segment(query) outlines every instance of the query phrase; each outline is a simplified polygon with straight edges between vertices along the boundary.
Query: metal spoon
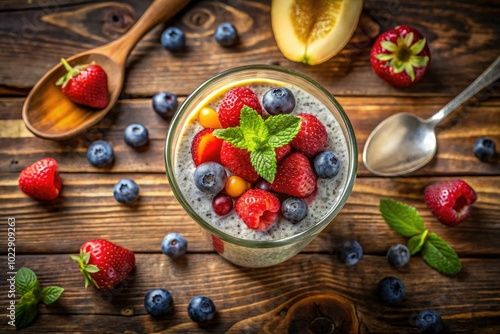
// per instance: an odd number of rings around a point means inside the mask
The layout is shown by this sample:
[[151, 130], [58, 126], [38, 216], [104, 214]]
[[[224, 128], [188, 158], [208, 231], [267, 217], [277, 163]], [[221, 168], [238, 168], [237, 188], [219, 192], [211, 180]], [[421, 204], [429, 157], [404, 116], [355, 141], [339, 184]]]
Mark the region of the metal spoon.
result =
[[93, 110], [74, 103], [64, 96], [60, 88], [55, 83], [66, 71], [61, 63], [57, 65], [41, 78], [28, 95], [23, 107], [23, 119], [28, 129], [36, 135], [47, 139], [62, 140], [67, 139], [84, 131], [101, 120], [114, 105], [118, 98], [122, 89], [125, 76], [125, 67], [128, 56], [138, 41], [153, 27], [178, 13], [190, 0], [155, 0], [148, 8], [142, 16], [129, 31], [118, 39], [108, 44], [89, 50], [68, 58], [68, 62], [73, 66], [80, 64], [87, 64], [94, 62], [102, 67], [107, 74], [108, 80], [109, 103], [103, 110]]
[[432, 117], [424, 120], [412, 114], [406, 113], [395, 114], [382, 122], [374, 129], [368, 138], [364, 148], [363, 157], [364, 164], [369, 171], [379, 176], [397, 176], [410, 173], [422, 167], [431, 161], [436, 152], [437, 144], [435, 132], [435, 126], [453, 111], [488, 85], [500, 78], [500, 57], [498, 57], [476, 80]]

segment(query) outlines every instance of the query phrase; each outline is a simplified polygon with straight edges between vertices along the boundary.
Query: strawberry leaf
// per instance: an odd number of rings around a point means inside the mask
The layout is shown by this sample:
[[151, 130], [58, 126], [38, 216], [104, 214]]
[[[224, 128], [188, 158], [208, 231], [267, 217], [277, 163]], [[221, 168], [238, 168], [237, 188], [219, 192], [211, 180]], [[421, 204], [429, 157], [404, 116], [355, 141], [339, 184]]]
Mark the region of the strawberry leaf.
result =
[[49, 287], [45, 287], [41, 290], [40, 297], [44, 299], [43, 300], [44, 304], [48, 305], [54, 302], [60, 297], [64, 290], [63, 288], [56, 286], [47, 286]]
[[409, 32], [409, 33], [405, 35], [404, 40], [403, 40], [405, 45], [409, 47], [411, 46], [413, 42], [414, 36], [413, 32]]
[[383, 41], [382, 40], [381, 45], [385, 50], [392, 52], [394, 52], [398, 50], [398, 46], [394, 43], [390, 41]]
[[452, 276], [458, 274], [461, 269], [461, 263], [459, 258], [455, 251], [451, 248], [452, 247], [434, 233], [430, 233], [425, 241], [422, 251], [423, 259], [433, 268], [446, 275]]
[[379, 209], [383, 217], [389, 226], [395, 231], [407, 237], [412, 237], [423, 233], [426, 229], [422, 219], [415, 208], [407, 205], [401, 202], [396, 201], [392, 199], [381, 199]]
[[416, 44], [411, 45], [410, 49], [414, 55], [418, 55], [421, 51], [422, 52], [426, 44], [426, 39], [424, 38], [415, 43]]

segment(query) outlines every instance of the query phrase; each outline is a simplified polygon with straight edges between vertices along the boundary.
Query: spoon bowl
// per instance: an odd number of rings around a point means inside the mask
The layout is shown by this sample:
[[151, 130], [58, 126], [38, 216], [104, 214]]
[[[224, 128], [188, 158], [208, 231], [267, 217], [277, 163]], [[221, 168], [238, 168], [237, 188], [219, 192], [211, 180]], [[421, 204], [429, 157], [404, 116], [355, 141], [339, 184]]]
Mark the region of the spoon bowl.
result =
[[72, 66], [84, 64], [89, 64], [93, 62], [101, 66], [107, 75], [108, 83], [109, 103], [105, 108], [99, 110], [76, 104], [63, 94], [60, 86], [56, 86], [56, 81], [67, 72], [61, 62], [44, 75], [30, 92], [23, 106], [23, 119], [28, 129], [37, 136], [48, 139], [59, 140], [65, 140], [83, 132], [103, 119], [116, 102], [122, 90], [124, 81], [126, 60], [132, 49], [143, 36], [156, 25], [174, 15], [187, 4], [189, 0], [155, 0], [133, 27], [125, 34], [115, 41], [92, 50], [86, 51], [67, 59], [68, 63]]
[[408, 113], [395, 114], [382, 122], [372, 131], [366, 142], [363, 153], [363, 159], [365, 167], [374, 174], [382, 176], [401, 176], [416, 171], [430, 162], [433, 158], [437, 149], [437, 142], [435, 132], [435, 126], [455, 109], [491, 83], [500, 78], [500, 57], [498, 57], [479, 77], [462, 92], [429, 119], [425, 120]]

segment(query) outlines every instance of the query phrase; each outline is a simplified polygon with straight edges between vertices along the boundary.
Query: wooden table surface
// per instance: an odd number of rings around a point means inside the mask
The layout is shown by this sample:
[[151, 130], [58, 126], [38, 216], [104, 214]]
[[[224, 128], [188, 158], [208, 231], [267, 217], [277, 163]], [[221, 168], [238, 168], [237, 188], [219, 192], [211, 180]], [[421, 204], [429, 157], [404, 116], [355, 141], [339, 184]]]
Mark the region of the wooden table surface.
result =
[[[311, 333], [321, 321], [333, 322], [337, 333], [418, 333], [413, 322], [418, 311], [431, 308], [442, 314], [446, 333], [500, 333], [500, 166], [498, 156], [490, 163], [482, 163], [472, 155], [474, 141], [488, 135], [500, 146], [500, 86], [498, 82], [476, 96], [439, 126], [437, 155], [426, 167], [406, 177], [388, 178], [376, 177], [365, 169], [361, 156], [368, 134], [386, 117], [405, 110], [426, 119], [464, 89], [500, 55], [500, 1], [477, 0], [433, 1], [389, 0], [366, 0], [357, 30], [344, 51], [325, 63], [313, 67], [286, 60], [275, 45], [270, 18], [270, 1], [194, 1], [170, 21], [154, 29], [141, 40], [129, 59], [123, 93], [108, 118], [79, 137], [61, 142], [39, 139], [26, 130], [21, 117], [22, 104], [31, 88], [60, 59], [103, 44], [120, 36], [137, 20], [151, 1], [128, 0], [119, 2], [54, 0], [37, 1], [0, 0], [0, 211], [1, 239], [0, 333], [12, 329], [7, 323], [7, 223], [9, 216], [16, 220], [16, 269], [26, 265], [36, 272], [42, 285], [59, 285], [66, 289], [60, 300], [49, 306], [41, 306], [38, 320], [22, 332], [150, 333], [155, 332]], [[225, 69], [254, 63], [279, 64], [310, 75], [337, 97], [353, 123], [359, 146], [359, 170], [353, 193], [341, 213], [304, 251], [283, 264], [261, 269], [240, 268], [222, 259], [174, 198], [165, 175], [163, 148], [169, 123], [153, 113], [150, 96], [160, 91], [173, 91], [182, 100], [202, 82]], [[377, 210], [380, 198], [396, 198], [416, 207], [429, 228], [451, 244], [462, 260], [463, 270], [455, 277], [442, 276], [424, 263], [420, 255], [413, 256], [408, 267], [399, 270], [390, 267], [384, 255], [389, 246], [407, 240], [389, 229]], [[421, 82], [407, 89], [395, 89], [380, 80], [372, 71], [369, 60], [370, 47], [379, 33], [399, 24], [415, 26], [427, 37], [432, 55], [430, 68]], [[83, 288], [83, 278], [67, 254], [76, 254], [83, 241], [103, 237], [135, 251], [138, 267], [121, 288], [105, 292]], [[442, 226], [432, 215], [423, 200], [423, 188], [433, 181], [459, 178], [467, 181], [479, 194], [470, 218], [454, 229]], [[61, 197], [51, 202], [41, 202], [28, 198], [17, 187], [18, 174], [25, 167], [46, 156], [57, 159], [64, 186]], [[385, 276], [398, 276], [407, 286], [407, 296], [400, 307], [383, 306], [376, 296], [376, 283]], [[158, 287], [170, 290], [176, 303], [173, 313], [154, 319], [144, 309], [143, 300], [147, 290]], [[218, 309], [216, 320], [201, 326], [189, 320], [186, 310], [190, 297], [202, 294], [212, 298]], [[92, 141], [103, 138], [113, 145], [117, 157], [114, 166], [108, 169], [93, 168], [85, 158], [86, 149]], [[173, 56], [158, 43], [161, 32], [169, 25], [181, 26], [187, 34], [187, 52]], [[182, 233], [190, 243], [188, 255], [174, 262], [161, 253], [160, 244], [164, 234], [174, 231]], [[127, 176], [139, 183], [141, 198], [137, 205], [123, 206], [114, 200], [111, 189], [116, 181]], [[364, 248], [364, 256], [357, 266], [346, 267], [335, 258], [335, 244], [346, 239], [357, 239]], [[124, 128], [132, 122], [141, 122], [149, 129], [150, 143], [146, 150], [133, 150], [121, 139]], [[234, 23], [241, 34], [241, 44], [234, 48], [220, 48], [211, 37], [216, 26], [225, 20]]]

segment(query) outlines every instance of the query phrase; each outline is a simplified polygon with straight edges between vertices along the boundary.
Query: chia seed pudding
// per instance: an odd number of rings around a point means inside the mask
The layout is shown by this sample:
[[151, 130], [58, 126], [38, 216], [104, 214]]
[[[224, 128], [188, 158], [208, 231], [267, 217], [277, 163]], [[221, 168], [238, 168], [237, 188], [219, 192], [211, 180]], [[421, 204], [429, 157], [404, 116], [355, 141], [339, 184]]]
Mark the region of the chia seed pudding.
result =
[[[331, 209], [340, 199], [346, 186], [348, 177], [349, 155], [346, 139], [339, 123], [332, 113], [320, 100], [304, 90], [295, 86], [277, 81], [264, 79], [238, 81], [225, 86], [206, 97], [192, 112], [180, 133], [180, 137], [175, 153], [175, 176], [181, 192], [194, 211], [211, 225], [222, 232], [235, 237], [247, 240], [264, 241], [285, 239], [308, 229], [328, 215]], [[298, 223], [293, 223], [280, 216], [277, 222], [267, 231], [259, 231], [248, 228], [233, 209], [229, 215], [221, 217], [214, 213], [212, 207], [212, 195], [205, 194], [196, 187], [193, 180], [193, 174], [196, 167], [191, 156], [191, 142], [196, 133], [204, 129], [197, 121], [198, 111], [204, 107], [209, 107], [217, 111], [220, 102], [227, 91], [236, 86], [243, 86], [252, 89], [259, 98], [262, 106], [262, 98], [269, 89], [278, 86], [286, 87], [292, 91], [296, 100], [296, 106], [291, 115], [296, 115], [300, 113], [309, 113], [315, 115], [326, 127], [328, 134], [328, 146], [326, 150], [333, 151], [340, 161], [341, 168], [339, 173], [332, 179], [317, 178], [317, 192], [305, 199], [308, 204], [308, 212], [306, 217]], [[264, 111], [262, 112], [264, 118], [270, 116]], [[232, 174], [227, 170], [228, 177]]]

